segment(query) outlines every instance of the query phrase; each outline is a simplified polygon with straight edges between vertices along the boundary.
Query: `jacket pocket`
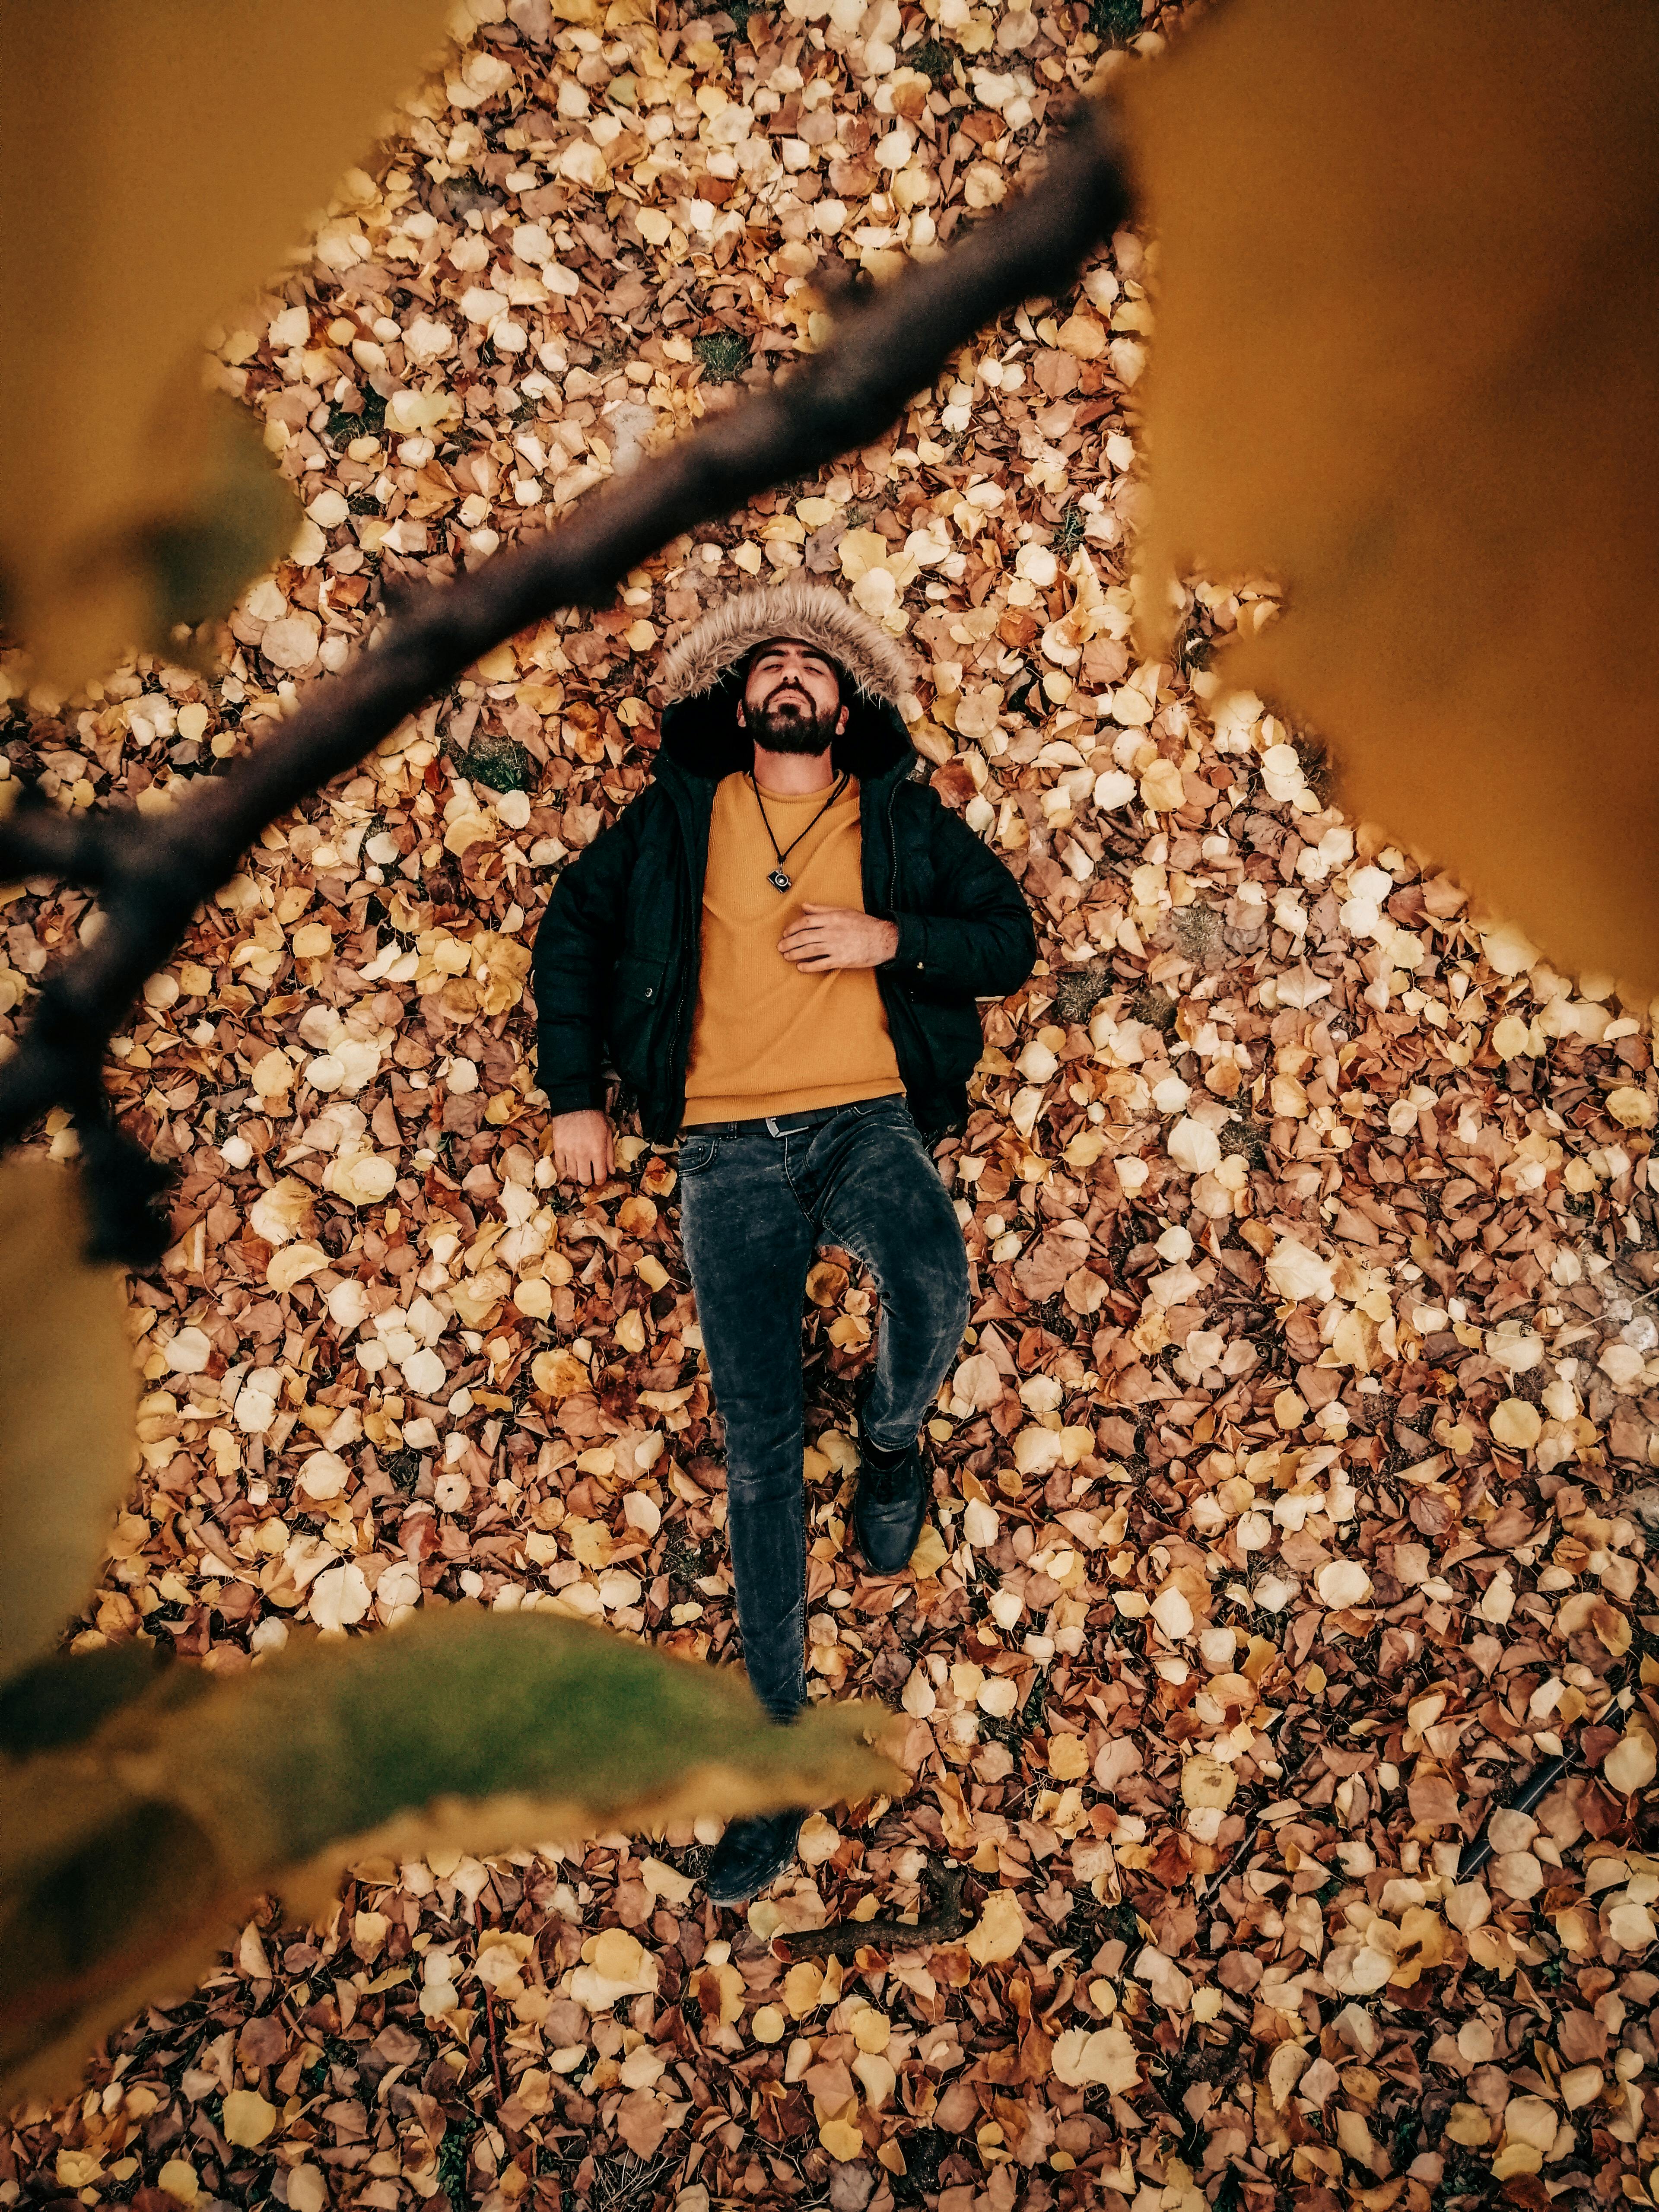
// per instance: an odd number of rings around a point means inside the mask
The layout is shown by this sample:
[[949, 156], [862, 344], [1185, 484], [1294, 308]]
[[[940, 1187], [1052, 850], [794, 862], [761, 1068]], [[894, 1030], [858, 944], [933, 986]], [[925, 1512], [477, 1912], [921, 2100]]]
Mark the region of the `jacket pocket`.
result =
[[927, 1038], [936, 1075], [941, 1082], [953, 1085], [968, 1081], [985, 1048], [981, 1019], [977, 1006], [971, 1000], [964, 1004], [932, 1003], [917, 1008]]
[[631, 952], [623, 952], [617, 960], [612, 987], [617, 996], [653, 1007], [661, 1002], [668, 963], [665, 960]]
[[658, 1044], [665, 1015], [667, 961], [626, 951], [617, 957], [604, 1021], [607, 1046], [613, 1066], [635, 1097], [643, 1097], [651, 1090], [659, 1054]]

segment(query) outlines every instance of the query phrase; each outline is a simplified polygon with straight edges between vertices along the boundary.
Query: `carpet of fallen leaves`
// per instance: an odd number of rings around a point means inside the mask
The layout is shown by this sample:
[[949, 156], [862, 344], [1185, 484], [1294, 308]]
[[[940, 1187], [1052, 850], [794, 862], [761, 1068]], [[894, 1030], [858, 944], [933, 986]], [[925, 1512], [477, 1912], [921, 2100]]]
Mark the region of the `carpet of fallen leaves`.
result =
[[[615, 1182], [581, 1192], [550, 1182], [522, 983], [549, 883], [650, 775], [653, 657], [712, 598], [803, 562], [911, 638], [926, 668], [914, 726], [939, 789], [1021, 877], [1042, 936], [1034, 979], [988, 1020], [970, 1122], [939, 1152], [973, 1260], [969, 1340], [930, 1421], [939, 1510], [912, 1578], [861, 1582], [844, 1550], [852, 1385], [872, 1356], [873, 1288], [845, 1253], [822, 1255], [805, 1318], [813, 1686], [902, 1705], [912, 1794], [809, 1823], [799, 1874], [744, 1916], [709, 1908], [695, 1881], [712, 1828], [568, 1851], [364, 1865], [324, 1926], [255, 1920], [204, 1986], [118, 2033], [73, 2104], [27, 2106], [0, 2139], [0, 2200], [186, 2207], [644, 2206], [1231, 2207], [1650, 2202], [1659, 2147], [1654, 1857], [1638, 1848], [1659, 1707], [1659, 1601], [1638, 1516], [1659, 1401], [1650, 1025], [1602, 981], [1577, 986], [1332, 805], [1318, 750], [1218, 681], [1212, 647], [1272, 613], [1263, 595], [1199, 589], [1171, 663], [1136, 663], [1125, 585], [1149, 254], [1127, 231], [1073, 296], [1012, 314], [884, 442], [653, 559], [597, 618], [557, 617], [513, 642], [249, 854], [116, 1048], [124, 1118], [179, 1170], [173, 1249], [137, 1297], [144, 1469], [79, 1645], [144, 1634], [221, 1671], [255, 1665], [299, 1627], [362, 1634], [421, 1605], [562, 1606], [712, 1661], [735, 1656], [720, 1437], [677, 1229], [673, 1155], [625, 1136]], [[819, 257], [876, 274], [997, 204], [1060, 96], [1097, 70], [1114, 9], [827, 0], [678, 20], [665, 0], [473, 0], [471, 46], [371, 177], [355, 172], [296, 271], [217, 352], [308, 504], [296, 556], [247, 595], [218, 680], [141, 662], [79, 703], [12, 696], [3, 758], [69, 802], [165, 806], [344, 658], [404, 576], [453, 574], [814, 341], [829, 292]], [[929, 1910], [931, 1875], [963, 1865], [970, 1933], [948, 1946], [785, 1965], [777, 1932]], [[33, 979], [92, 921], [86, 899], [34, 881], [4, 907], [0, 1030], [27, 1018]], [[1558, 1754], [1572, 1761], [1531, 1813], [1499, 1811], [1483, 1869], [1459, 1881], [1464, 1844]]]

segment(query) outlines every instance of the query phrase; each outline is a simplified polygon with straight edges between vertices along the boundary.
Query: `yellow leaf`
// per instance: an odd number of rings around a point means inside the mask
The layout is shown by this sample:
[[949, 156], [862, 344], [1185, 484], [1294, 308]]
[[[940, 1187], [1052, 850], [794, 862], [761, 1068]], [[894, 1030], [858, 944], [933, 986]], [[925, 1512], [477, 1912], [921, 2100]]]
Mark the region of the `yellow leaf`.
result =
[[301, 1241], [277, 1249], [268, 1263], [266, 1277], [268, 1286], [279, 1294], [285, 1293], [297, 1283], [317, 1273], [330, 1264], [327, 1255], [315, 1243]]
[[1646, 1734], [1632, 1730], [1620, 1738], [1608, 1753], [1603, 1762], [1603, 1773], [1610, 1787], [1627, 1796], [1653, 1783], [1659, 1767], [1653, 1739]]
[[817, 2007], [823, 1989], [824, 1977], [823, 1971], [812, 1961], [802, 1961], [791, 1967], [784, 1979], [783, 2000], [791, 2017], [799, 2020]]
[[1341, 1609], [1364, 1604], [1372, 1593], [1372, 1582], [1364, 1567], [1357, 1560], [1340, 1559], [1328, 1562], [1316, 1575], [1316, 1583], [1322, 1602], [1334, 1609]]
[[951, 1557], [951, 1553], [937, 1528], [929, 1522], [923, 1528], [910, 1560], [910, 1571], [919, 1581], [936, 1577], [940, 1569]]
[[471, 974], [480, 985], [480, 1010], [492, 1015], [509, 1011], [520, 1002], [531, 965], [531, 947], [491, 931], [478, 931], [469, 945]]
[[1054, 2044], [1052, 2063], [1056, 2077], [1070, 2088], [1097, 2084], [1121, 2094], [1135, 2087], [1139, 2078], [1138, 2061], [1129, 2035], [1121, 2026], [1116, 2024], [1092, 2032], [1076, 2027], [1065, 2030]]
[[226, 2093], [222, 2101], [222, 2131], [230, 2144], [252, 2148], [264, 2142], [275, 2126], [277, 2116], [275, 2107], [256, 2092], [237, 2090]]
[[538, 1353], [532, 1362], [532, 1377], [537, 1389], [556, 1400], [591, 1387], [592, 1377], [584, 1364], [568, 1352], [556, 1350]]
[[1237, 1778], [1235, 1770], [1207, 1753], [1199, 1753], [1186, 1759], [1182, 1767], [1181, 1787], [1183, 1802], [1192, 1808], [1224, 1808], [1231, 1803], [1236, 1792]]
[[1072, 1734], [1062, 1734], [1051, 1736], [1048, 1747], [1048, 1762], [1050, 1774], [1063, 1781], [1077, 1780], [1089, 1771], [1091, 1763], [1086, 1745], [1082, 1738]]
[[888, 2103], [896, 2085], [896, 2069], [884, 2051], [869, 2051], [860, 2047], [860, 2053], [853, 2062], [851, 2070], [858, 2081], [866, 2104], [872, 2110], [879, 2111]]
[[1161, 757], [1152, 763], [1139, 781], [1142, 800], [1149, 809], [1159, 811], [1178, 809], [1185, 805], [1185, 786], [1180, 769], [1172, 761]]
[[850, 583], [858, 583], [873, 568], [886, 566], [890, 550], [885, 538], [874, 531], [859, 528], [845, 531], [838, 542], [837, 556], [843, 574]]
[[443, 842], [445, 848], [459, 858], [476, 843], [489, 841], [494, 835], [494, 824], [489, 814], [477, 811], [463, 812], [449, 823], [445, 832]]
[[1016, 1955], [1024, 1940], [1025, 1928], [1018, 1901], [1012, 1890], [999, 1888], [990, 1893], [980, 1919], [964, 1940], [969, 1956], [982, 1965], [1005, 1960]]
[[0, 1509], [5, 1540], [0, 1553], [0, 1681], [50, 1646], [90, 1589], [111, 1534], [115, 1510], [131, 1480], [137, 1457], [133, 1431], [137, 1401], [119, 1269], [83, 1258], [88, 1234], [78, 1176], [43, 1160], [11, 1160], [0, 1168]]
[[1512, 1449], [1530, 1449], [1538, 1443], [1541, 1432], [1541, 1421], [1537, 1407], [1526, 1401], [1511, 1398], [1502, 1401], [1489, 1417], [1489, 1431], [1494, 1441]]
[[281, 1051], [273, 1048], [262, 1054], [252, 1071], [252, 1087], [263, 1098], [280, 1096], [291, 1087], [295, 1073], [294, 1066]]
[[1275, 2111], [1283, 2111], [1295, 2085], [1310, 2062], [1311, 2054], [1295, 2042], [1286, 2041], [1276, 2045], [1268, 2068], [1268, 2083], [1270, 2097]]
[[1073, 315], [1059, 327], [1058, 342], [1060, 348], [1081, 360], [1096, 360], [1105, 351], [1107, 343], [1106, 333], [1098, 321], [1091, 315], [1079, 313]]

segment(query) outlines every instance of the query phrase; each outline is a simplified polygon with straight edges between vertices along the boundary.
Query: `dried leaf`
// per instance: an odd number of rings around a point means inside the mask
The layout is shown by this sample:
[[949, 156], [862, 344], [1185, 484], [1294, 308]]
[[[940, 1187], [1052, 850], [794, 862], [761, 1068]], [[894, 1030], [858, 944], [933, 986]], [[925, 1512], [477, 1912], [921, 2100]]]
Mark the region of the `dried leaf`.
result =
[[980, 1918], [963, 1941], [969, 1957], [983, 1966], [1015, 1957], [1024, 1940], [1025, 1924], [1017, 1898], [1012, 1891], [998, 1888], [988, 1896]]

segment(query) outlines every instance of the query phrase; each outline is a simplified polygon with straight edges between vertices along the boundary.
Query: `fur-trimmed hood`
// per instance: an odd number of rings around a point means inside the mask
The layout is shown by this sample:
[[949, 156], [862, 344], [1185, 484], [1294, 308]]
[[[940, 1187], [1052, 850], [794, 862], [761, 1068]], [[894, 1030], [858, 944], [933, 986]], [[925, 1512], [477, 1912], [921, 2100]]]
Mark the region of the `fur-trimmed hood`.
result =
[[915, 691], [915, 671], [908, 650], [865, 612], [828, 586], [795, 575], [776, 584], [750, 587], [710, 610], [663, 657], [657, 677], [664, 703], [660, 736], [664, 752], [686, 771], [715, 780], [752, 763], [752, 744], [738, 726], [735, 713], [745, 659], [756, 647], [775, 639], [794, 640], [825, 654], [842, 673], [849, 722], [831, 749], [834, 766], [865, 781], [916, 759], [897, 702]]

